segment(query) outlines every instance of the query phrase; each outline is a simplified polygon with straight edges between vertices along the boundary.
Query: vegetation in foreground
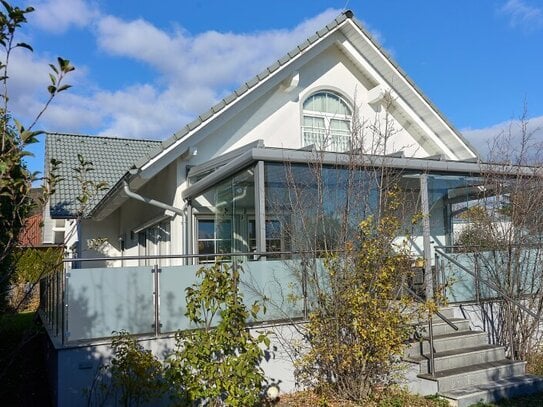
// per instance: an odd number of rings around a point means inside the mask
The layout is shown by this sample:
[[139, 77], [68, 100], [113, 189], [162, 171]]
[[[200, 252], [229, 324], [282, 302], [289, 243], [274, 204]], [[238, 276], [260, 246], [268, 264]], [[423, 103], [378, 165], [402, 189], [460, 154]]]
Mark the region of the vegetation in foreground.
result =
[[0, 387], [0, 399], [5, 406], [49, 406], [50, 402], [44, 357], [44, 333], [36, 322], [34, 311], [25, 313], [11, 314], [3, 316], [0, 326], [0, 368], [2, 380]]
[[357, 407], [361, 406], [370, 407], [448, 407], [448, 402], [433, 396], [424, 397], [412, 394], [403, 389], [392, 386], [373, 392], [372, 397], [368, 397], [362, 401], [356, 402], [312, 391], [308, 391], [298, 392], [282, 396], [279, 405], [283, 406], [298, 407], [316, 406], [329, 407]]

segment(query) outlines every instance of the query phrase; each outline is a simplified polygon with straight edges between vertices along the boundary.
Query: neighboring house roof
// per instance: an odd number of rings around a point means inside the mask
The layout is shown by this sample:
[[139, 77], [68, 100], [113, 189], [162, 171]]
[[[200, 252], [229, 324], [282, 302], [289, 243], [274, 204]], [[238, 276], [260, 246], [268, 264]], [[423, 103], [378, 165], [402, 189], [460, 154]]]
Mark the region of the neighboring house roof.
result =
[[39, 187], [37, 188], [31, 188], [30, 193], [30, 197], [34, 204], [31, 209], [29, 215], [26, 219], [23, 227], [19, 234], [18, 240], [20, 246], [27, 247], [36, 247], [41, 245], [42, 241], [42, 233], [41, 229], [43, 221], [42, 210], [43, 212], [43, 204], [41, 199], [43, 196], [43, 189]]
[[[62, 161], [56, 174], [62, 179], [55, 192], [50, 199], [50, 213], [53, 218], [68, 218], [76, 216], [81, 207], [77, 200], [82, 193], [81, 183], [76, 179], [74, 169], [80, 167], [78, 155], [82, 156], [84, 160], [92, 162], [93, 170], [88, 173], [88, 179], [97, 182], [106, 182], [110, 188], [122, 177], [135, 161], [148, 154], [159, 146], [160, 142], [156, 141], [69, 134], [53, 133], [46, 134], [45, 151], [46, 167], [52, 158]], [[107, 191], [103, 190], [92, 197], [85, 209], [90, 209], [103, 198]]]
[[[399, 66], [390, 57], [354, 17], [352, 11], [348, 10], [339, 15], [336, 19], [307, 39], [263, 71], [242, 85], [240, 87], [172, 136], [161, 143], [158, 148], [143, 155], [129, 167], [125, 169], [125, 177], [118, 176], [117, 182], [89, 213], [92, 217], [110, 203], [110, 199], [117, 199], [115, 205], [119, 205], [123, 201], [116, 196], [122, 191], [122, 179], [133, 180], [140, 174], [147, 171], [151, 174], [155, 174], [183, 152], [183, 148], [188, 149], [188, 140], [217, 117], [224, 114], [255, 91], [260, 86], [274, 77], [318, 43], [338, 30], [342, 31], [346, 39], [354, 41], [359, 49], [367, 53], [367, 62], [372, 69], [382, 70], [384, 80], [396, 90], [398, 95], [416, 111], [419, 110], [423, 121], [432, 129], [438, 137], [447, 138], [451, 151], [456, 150], [455, 154], [461, 159], [469, 160], [477, 157], [477, 152], [447, 120], [444, 116], [430, 101]], [[146, 182], [142, 181], [136, 188]]]

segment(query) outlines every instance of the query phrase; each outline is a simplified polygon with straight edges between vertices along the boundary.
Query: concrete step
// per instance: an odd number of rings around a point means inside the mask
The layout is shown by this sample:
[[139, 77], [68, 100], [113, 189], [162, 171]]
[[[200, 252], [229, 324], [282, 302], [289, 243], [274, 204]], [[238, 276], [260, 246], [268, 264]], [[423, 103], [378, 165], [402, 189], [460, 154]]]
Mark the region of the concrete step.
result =
[[[470, 329], [470, 325], [468, 319], [456, 318], [452, 318], [448, 320], [453, 323], [458, 329], [457, 331], [447, 323], [440, 319], [433, 321], [433, 329], [434, 335], [440, 335], [452, 333], [457, 332], [466, 331]], [[428, 336], [428, 331], [429, 329], [427, 321], [423, 323], [417, 324], [417, 332], [423, 336]]]
[[439, 393], [449, 392], [449, 391], [468, 387], [488, 384], [501, 379], [506, 379], [518, 376], [524, 376], [525, 372], [525, 362], [521, 361], [513, 361], [505, 359], [497, 361], [475, 364], [468, 366], [440, 371], [436, 371], [435, 376], [424, 374], [418, 376], [424, 379], [437, 381]]
[[451, 406], [466, 407], [479, 402], [488, 403], [494, 402], [505, 398], [509, 398], [543, 392], [543, 377], [527, 375], [496, 380], [490, 383], [475, 386], [465, 387], [440, 393], [440, 395], [448, 400]]
[[[457, 349], [441, 352], [434, 353], [434, 361], [435, 371], [448, 370], [468, 366], [473, 364], [477, 364], [496, 361], [505, 359], [505, 348], [487, 344], [469, 348]], [[420, 365], [420, 374], [429, 373], [429, 364], [430, 354], [425, 354], [411, 359], [414, 361], [418, 361]]]
[[[449, 319], [451, 319], [455, 318], [455, 312], [453, 307], [443, 307], [445, 308], [440, 308], [439, 311], [443, 316]], [[427, 315], [423, 315], [421, 319], [418, 319], [411, 322], [415, 323], [425, 324], [427, 325], [428, 320]], [[432, 318], [433, 322], [438, 322], [442, 321], [442, 319], [436, 315], [434, 314]]]
[[[478, 331], [461, 331], [453, 333], [440, 335], [434, 335], [434, 352], [442, 352], [457, 349], [471, 348], [488, 344], [486, 333]], [[407, 348], [405, 354], [407, 358], [417, 357], [418, 356], [429, 353], [429, 338], [423, 337], [421, 341], [411, 343]]]

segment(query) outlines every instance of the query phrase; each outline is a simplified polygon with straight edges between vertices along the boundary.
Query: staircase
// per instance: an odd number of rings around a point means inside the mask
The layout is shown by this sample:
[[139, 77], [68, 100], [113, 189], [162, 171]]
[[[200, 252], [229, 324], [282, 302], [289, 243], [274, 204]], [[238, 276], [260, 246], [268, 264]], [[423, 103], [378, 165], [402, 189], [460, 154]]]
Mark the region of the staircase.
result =
[[417, 371], [416, 383], [410, 383], [410, 387], [427, 394], [436, 392], [454, 406], [462, 407], [471, 405], [480, 401], [492, 402], [500, 399], [535, 393], [543, 391], [543, 378], [525, 374], [525, 362], [506, 359], [504, 347], [489, 345], [486, 333], [470, 329], [468, 320], [454, 317], [454, 309], [446, 308], [440, 312], [458, 327], [457, 331], [439, 318], [434, 316], [433, 322], [435, 375], [431, 375], [429, 370], [430, 360], [430, 349], [427, 333], [423, 333], [421, 341], [412, 342], [406, 351], [406, 361], [414, 364]]

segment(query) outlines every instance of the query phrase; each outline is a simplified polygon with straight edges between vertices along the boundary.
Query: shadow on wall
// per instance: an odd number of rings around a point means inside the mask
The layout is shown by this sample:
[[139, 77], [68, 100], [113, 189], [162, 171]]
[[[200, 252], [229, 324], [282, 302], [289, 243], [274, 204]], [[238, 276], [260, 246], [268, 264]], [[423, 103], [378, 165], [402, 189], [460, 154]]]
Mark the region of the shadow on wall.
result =
[[134, 267], [132, 268], [109, 268], [75, 269], [71, 270], [67, 279], [66, 289], [67, 341], [71, 342], [101, 338], [110, 337], [114, 331], [126, 330], [134, 334], [150, 334], [154, 332], [153, 276], [150, 267]]

